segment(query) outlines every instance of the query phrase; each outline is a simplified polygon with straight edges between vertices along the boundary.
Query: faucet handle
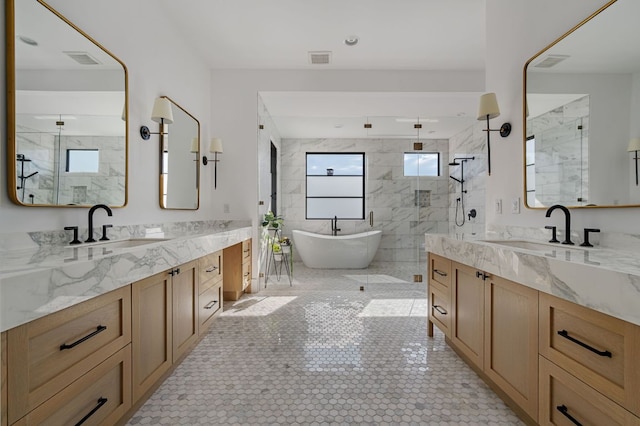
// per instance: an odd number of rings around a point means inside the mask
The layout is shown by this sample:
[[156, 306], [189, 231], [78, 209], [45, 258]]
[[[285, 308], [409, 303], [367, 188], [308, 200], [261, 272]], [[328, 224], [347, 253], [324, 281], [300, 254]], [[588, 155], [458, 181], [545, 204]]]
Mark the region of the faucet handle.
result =
[[108, 224], [104, 224], [102, 227], [102, 238], [101, 236], [100, 241], [108, 241], [109, 239], [107, 236], [107, 229], [112, 227], [114, 225]]
[[594, 228], [585, 228], [584, 231], [584, 242], [579, 246], [588, 247], [593, 247], [593, 246], [589, 241], [589, 233], [601, 232], [600, 231], [600, 229]]
[[559, 241], [557, 238], [557, 227], [548, 225], [549, 226], [545, 226], [545, 229], [549, 229], [552, 230], [552, 239], [548, 241], [551, 243], [559, 243]]
[[73, 239], [69, 244], [73, 245], [80, 244], [81, 244], [81, 242], [78, 238], [78, 226], [68, 226], [63, 228], [65, 229], [63, 230], [72, 230], [73, 232]]

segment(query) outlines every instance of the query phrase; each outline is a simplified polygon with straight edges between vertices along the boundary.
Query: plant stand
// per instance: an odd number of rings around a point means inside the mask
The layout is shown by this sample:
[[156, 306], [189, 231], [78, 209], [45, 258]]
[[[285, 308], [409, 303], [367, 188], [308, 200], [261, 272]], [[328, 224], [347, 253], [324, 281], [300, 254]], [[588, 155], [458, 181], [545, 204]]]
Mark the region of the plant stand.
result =
[[265, 278], [265, 289], [267, 286], [270, 274], [273, 270], [276, 276], [276, 280], [279, 282], [281, 277], [283, 274], [283, 265], [284, 267], [284, 272], [287, 276], [291, 287], [292, 285], [292, 269], [290, 265], [292, 261], [292, 254], [291, 250], [292, 246], [290, 245], [278, 252], [274, 252], [272, 241], [276, 241], [280, 239], [280, 229], [268, 230], [273, 232], [273, 236], [269, 236], [270, 240], [267, 247], [267, 256]]

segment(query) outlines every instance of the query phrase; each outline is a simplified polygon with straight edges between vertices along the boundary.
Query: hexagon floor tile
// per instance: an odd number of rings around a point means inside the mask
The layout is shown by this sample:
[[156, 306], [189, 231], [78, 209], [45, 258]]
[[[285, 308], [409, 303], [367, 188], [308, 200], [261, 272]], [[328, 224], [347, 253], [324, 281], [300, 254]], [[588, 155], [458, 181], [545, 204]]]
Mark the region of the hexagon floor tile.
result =
[[521, 421], [445, 343], [443, 335], [438, 331], [433, 339], [426, 336], [426, 284], [409, 282], [416, 264], [388, 263], [372, 265], [367, 280], [366, 271], [350, 270], [311, 270], [296, 262], [292, 288], [285, 277], [269, 277], [268, 288], [254, 295], [245, 295], [238, 302], [224, 304], [225, 311], [213, 324], [207, 334], [193, 351], [129, 421], [129, 425], [325, 425], [333, 424], [402, 425], [523, 425]]

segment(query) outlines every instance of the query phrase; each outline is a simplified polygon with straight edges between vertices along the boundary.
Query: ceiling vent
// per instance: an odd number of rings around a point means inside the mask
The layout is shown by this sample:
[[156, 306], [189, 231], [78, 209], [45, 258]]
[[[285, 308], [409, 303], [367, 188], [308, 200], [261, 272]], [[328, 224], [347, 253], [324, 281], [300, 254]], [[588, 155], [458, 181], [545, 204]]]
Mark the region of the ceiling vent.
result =
[[97, 65], [102, 63], [96, 59], [87, 52], [81, 51], [64, 51], [63, 53], [65, 54], [78, 63], [82, 65]]
[[331, 60], [331, 52], [329, 51], [310, 51], [309, 54], [309, 60], [310, 64], [315, 64], [313, 65], [320, 64], [329, 64]]
[[538, 63], [534, 65], [534, 67], [539, 68], [550, 68], [570, 57], [569, 55], [548, 55], [548, 56]]

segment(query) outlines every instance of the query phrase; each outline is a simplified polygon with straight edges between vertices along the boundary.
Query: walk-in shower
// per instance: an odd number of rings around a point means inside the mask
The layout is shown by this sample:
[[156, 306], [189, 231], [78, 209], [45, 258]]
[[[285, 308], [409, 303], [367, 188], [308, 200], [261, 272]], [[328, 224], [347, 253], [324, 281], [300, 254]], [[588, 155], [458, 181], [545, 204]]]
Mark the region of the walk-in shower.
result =
[[[450, 175], [449, 177], [460, 184], [460, 197], [456, 198], [455, 225], [460, 227], [464, 225], [466, 219], [465, 215], [464, 204], [464, 194], [468, 193], [464, 188], [465, 179], [464, 178], [464, 165], [467, 161], [474, 160], [476, 157], [454, 157], [453, 161], [449, 163], [449, 166], [460, 166], [460, 179]], [[459, 216], [461, 217], [459, 221]]]

